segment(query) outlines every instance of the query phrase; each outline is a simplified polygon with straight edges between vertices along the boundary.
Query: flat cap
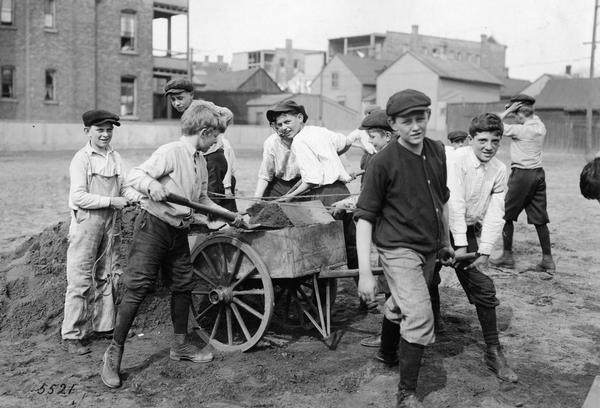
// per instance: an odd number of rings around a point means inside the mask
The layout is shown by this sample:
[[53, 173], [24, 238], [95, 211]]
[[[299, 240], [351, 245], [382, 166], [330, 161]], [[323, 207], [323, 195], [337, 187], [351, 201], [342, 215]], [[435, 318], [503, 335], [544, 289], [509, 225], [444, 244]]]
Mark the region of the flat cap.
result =
[[452, 142], [458, 140], [466, 139], [468, 137], [468, 133], [464, 131], [458, 130], [457, 131], [453, 131], [449, 133], [448, 133], [447, 137], [450, 142]]
[[524, 94], [520, 94], [513, 96], [510, 100], [511, 103], [520, 102], [524, 104], [527, 104], [532, 105], [535, 103], [535, 99], [532, 97], [528, 95]]
[[386, 111], [380, 108], [373, 111], [366, 116], [363, 120], [359, 128], [363, 130], [376, 129], [381, 129], [389, 131], [392, 131], [392, 129], [388, 123], [387, 119], [388, 117]]
[[299, 113], [303, 114], [303, 122], [305, 123], [308, 118], [304, 106], [298, 105], [295, 101], [291, 100], [286, 100], [276, 105], [272, 108], [266, 112], [266, 116], [269, 123], [274, 122], [279, 114], [284, 113]]
[[168, 82], [165, 86], [164, 91], [165, 95], [174, 94], [178, 94], [184, 92], [193, 92], [194, 88], [192, 82], [187, 79], [183, 78], [176, 78], [178, 79], [173, 79]]
[[364, 110], [364, 115], [368, 115], [372, 112], [376, 110], [380, 110], [381, 108], [380, 106], [373, 104], [366, 106]]
[[404, 115], [416, 111], [424, 111], [428, 109], [431, 104], [431, 99], [423, 93], [419, 91], [411, 89], [406, 89], [392, 95], [389, 99], [386, 106], [386, 112], [388, 116]]
[[120, 126], [120, 117], [115, 114], [105, 110], [90, 110], [83, 113], [82, 116], [83, 122], [85, 127], [89, 127], [95, 125], [99, 125], [103, 123], [109, 122], [116, 126]]

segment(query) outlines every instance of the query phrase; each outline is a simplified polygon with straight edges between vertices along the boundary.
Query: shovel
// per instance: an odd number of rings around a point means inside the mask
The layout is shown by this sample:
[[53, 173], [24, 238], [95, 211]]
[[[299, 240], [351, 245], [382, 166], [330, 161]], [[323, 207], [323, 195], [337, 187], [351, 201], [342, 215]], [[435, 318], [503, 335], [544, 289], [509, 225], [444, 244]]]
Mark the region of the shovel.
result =
[[[171, 203], [185, 206], [191, 208], [200, 213], [206, 215], [211, 215], [225, 220], [231, 222], [235, 220], [236, 218], [235, 214], [223, 209], [213, 207], [192, 201], [182, 196], [171, 193], [168, 194], [166, 201]], [[244, 221], [242, 225], [238, 228], [249, 230], [270, 229], [269, 227], [265, 227], [260, 224], [249, 224]]]

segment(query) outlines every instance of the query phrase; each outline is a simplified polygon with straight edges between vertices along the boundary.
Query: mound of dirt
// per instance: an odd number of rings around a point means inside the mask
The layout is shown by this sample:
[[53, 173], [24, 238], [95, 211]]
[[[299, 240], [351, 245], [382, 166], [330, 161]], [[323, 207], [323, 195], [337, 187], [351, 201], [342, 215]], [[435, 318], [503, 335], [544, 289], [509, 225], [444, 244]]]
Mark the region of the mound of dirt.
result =
[[284, 228], [293, 226], [292, 223], [283, 211], [278, 204], [261, 201], [254, 204], [246, 210], [251, 217], [249, 221], [252, 224], [262, 224], [260, 225], [276, 228]]
[[[0, 266], [0, 334], [12, 338], [23, 338], [42, 333], [59, 333], [63, 318], [64, 297], [66, 289], [66, 257], [68, 245], [69, 220], [65, 220], [45, 229], [39, 234], [31, 237], [18, 247], [14, 254], [6, 258]], [[153, 292], [149, 295], [141, 306], [133, 328], [137, 332], [158, 327], [170, 323], [170, 293], [163, 280], [160, 276]], [[136, 208], [127, 208], [122, 212], [121, 245], [120, 250], [122, 267], [126, 266], [128, 253], [132, 238], [135, 218], [140, 210]]]

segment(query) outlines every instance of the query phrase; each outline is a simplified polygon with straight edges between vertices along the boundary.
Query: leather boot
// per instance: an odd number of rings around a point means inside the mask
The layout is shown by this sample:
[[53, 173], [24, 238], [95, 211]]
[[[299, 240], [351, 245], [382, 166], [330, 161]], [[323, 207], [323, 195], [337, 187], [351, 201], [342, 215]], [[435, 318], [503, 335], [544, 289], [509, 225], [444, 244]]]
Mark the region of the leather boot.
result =
[[123, 352], [124, 347], [111, 340], [111, 343], [105, 352], [103, 358], [103, 367], [101, 373], [101, 378], [104, 384], [110, 388], [117, 388], [121, 386], [121, 380], [119, 374]]
[[513, 256], [512, 251], [504, 250], [502, 255], [498, 258], [491, 259], [489, 260], [490, 264], [499, 267], [514, 268], [515, 264]]
[[391, 321], [384, 316], [382, 323], [381, 340], [381, 344], [378, 353], [376, 354], [375, 359], [384, 363], [390, 366], [394, 366], [398, 364], [398, 347], [400, 339], [400, 329], [399, 325]]
[[537, 264], [535, 270], [538, 272], [545, 272], [550, 275], [554, 275], [556, 267], [554, 262], [553, 259], [552, 255], [544, 254], [541, 262]]
[[200, 349], [194, 345], [186, 341], [186, 334], [175, 334], [174, 337], [173, 343], [170, 350], [170, 359], [178, 361], [183, 360], [187, 360], [199, 363], [206, 363], [213, 360], [213, 354], [209, 351], [204, 349]]
[[400, 354], [399, 359], [400, 381], [398, 386], [397, 403], [397, 407], [408, 408], [422, 408], [424, 407], [416, 396], [416, 390], [422, 357], [424, 352], [424, 346], [418, 344], [410, 343], [403, 339], [400, 340]]
[[509, 382], [517, 382], [518, 378], [517, 374], [510, 368], [503, 353], [503, 348], [499, 345], [488, 345], [485, 352], [484, 357], [485, 362], [489, 369], [495, 373], [499, 379]]

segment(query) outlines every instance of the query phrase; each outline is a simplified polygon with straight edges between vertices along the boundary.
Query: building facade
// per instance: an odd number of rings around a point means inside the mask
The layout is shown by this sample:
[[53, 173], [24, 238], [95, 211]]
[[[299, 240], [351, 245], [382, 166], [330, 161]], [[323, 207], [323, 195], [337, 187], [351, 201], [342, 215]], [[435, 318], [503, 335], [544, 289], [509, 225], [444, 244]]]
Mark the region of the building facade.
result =
[[311, 81], [320, 71], [325, 63], [325, 51], [315, 50], [306, 50], [293, 48], [291, 39], [287, 39], [285, 48], [277, 48], [269, 50], [260, 50], [234, 53], [232, 57], [231, 67], [233, 71], [243, 70], [260, 67], [264, 69], [281, 88], [293, 92], [301, 92], [306, 93], [310, 92], [311, 86]]
[[468, 62], [487, 70], [500, 79], [508, 77], [508, 71], [506, 67], [506, 46], [498, 43], [493, 37], [482, 34], [479, 42], [423, 35], [419, 33], [418, 26], [413, 24], [411, 33], [388, 31], [384, 34], [374, 33], [365, 35], [330, 39], [328, 50], [330, 59], [339, 54], [352, 54], [360, 56], [386, 60], [395, 60], [408, 51], [418, 54], [427, 55], [439, 58]]
[[23, 121], [71, 122], [80, 121], [82, 112], [89, 109], [106, 109], [117, 113], [125, 120], [151, 121], [154, 117], [154, 94], [159, 88], [161, 93], [163, 83], [175, 75], [188, 75], [187, 55], [174, 57], [169, 51], [154, 56], [152, 38], [154, 20], [181, 14], [187, 15], [187, 0], [164, 0], [159, 3], [145, 0], [52, 0], [28, 1], [0, 0], [0, 69], [1, 73], [0, 118]]

